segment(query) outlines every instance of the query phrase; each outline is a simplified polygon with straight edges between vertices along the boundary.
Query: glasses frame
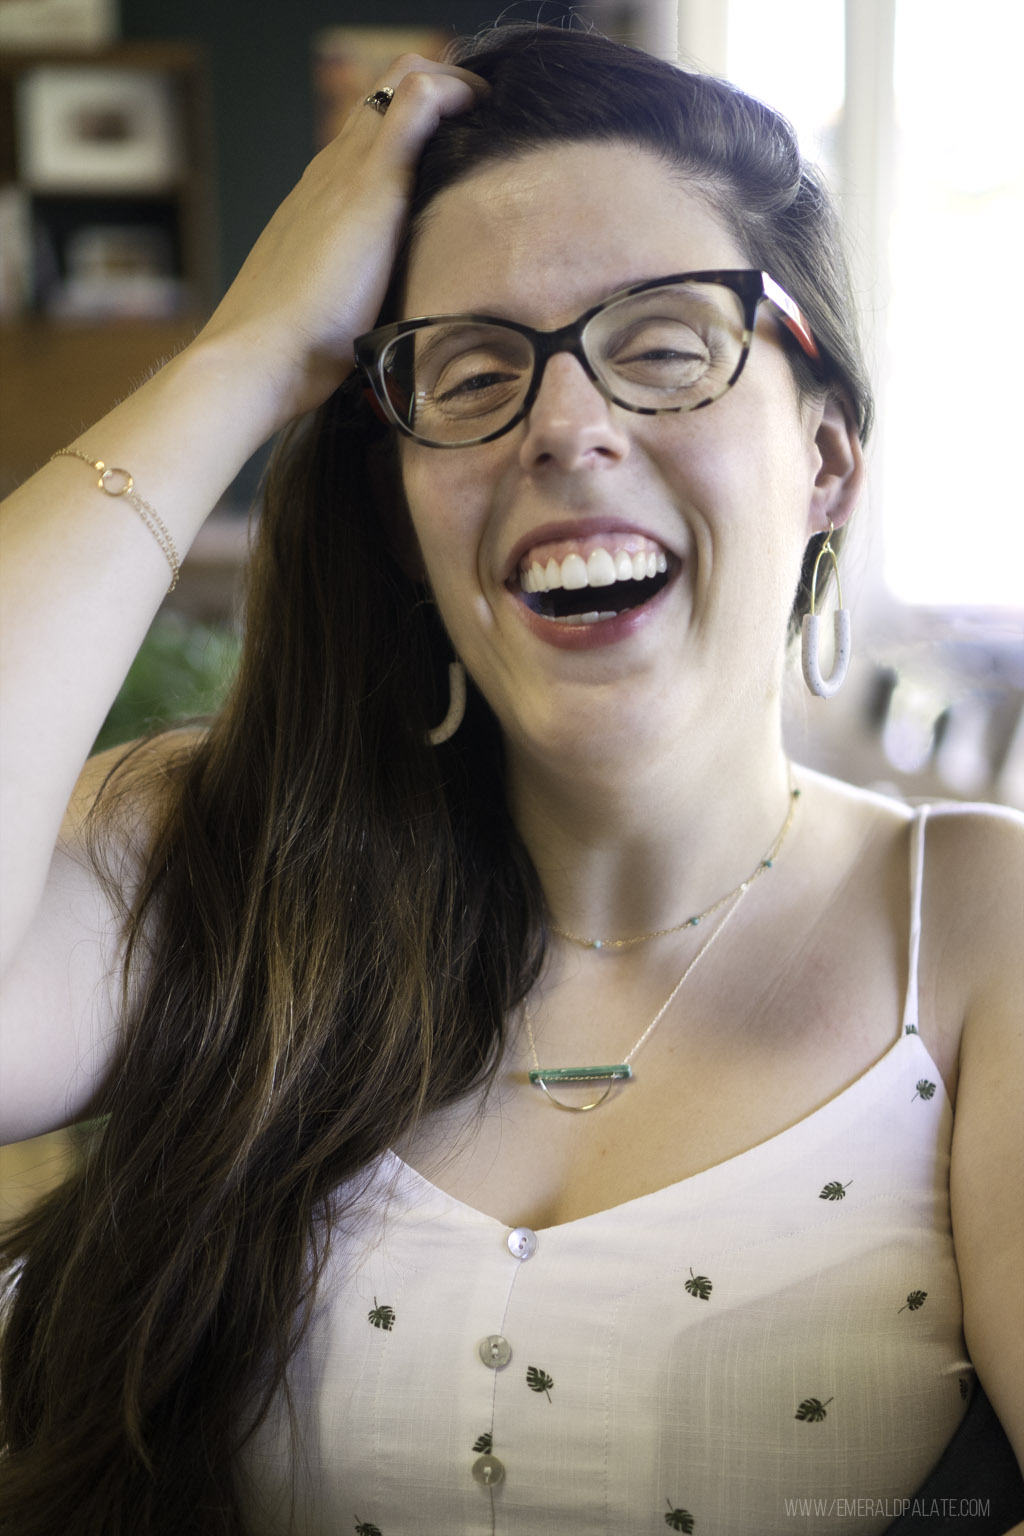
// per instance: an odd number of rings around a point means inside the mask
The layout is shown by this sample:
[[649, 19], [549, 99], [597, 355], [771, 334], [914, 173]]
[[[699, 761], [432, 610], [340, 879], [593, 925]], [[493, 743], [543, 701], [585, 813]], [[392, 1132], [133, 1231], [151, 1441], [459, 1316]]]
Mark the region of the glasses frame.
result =
[[[809, 325], [797, 304], [768, 273], [755, 269], [724, 269], [680, 273], [646, 281], [616, 291], [561, 328], [542, 332], [522, 323], [479, 313], [433, 315], [392, 322], [362, 335], [354, 341], [354, 357], [387, 421], [412, 440], [434, 448], [463, 448], [490, 442], [508, 432], [527, 416], [538, 394], [547, 362], [557, 353], [567, 352], [578, 361], [593, 384], [608, 401], [633, 413], [647, 415], [689, 413], [713, 403], [732, 388], [743, 371], [753, 340], [759, 303], [768, 302], [808, 359], [819, 366], [822, 357]], [[735, 292], [744, 305], [744, 329], [738, 361], [724, 389], [694, 404], [657, 407], [639, 406], [618, 398], [596, 374], [583, 347], [583, 332], [593, 319], [609, 307], [629, 297], [685, 282], [716, 284]], [[525, 337], [533, 348], [534, 370], [522, 402], [510, 420], [491, 433], [457, 442], [439, 442], [420, 435], [399, 416], [391, 402], [384, 376], [383, 354], [393, 341], [429, 326], [457, 320], [500, 327]]]

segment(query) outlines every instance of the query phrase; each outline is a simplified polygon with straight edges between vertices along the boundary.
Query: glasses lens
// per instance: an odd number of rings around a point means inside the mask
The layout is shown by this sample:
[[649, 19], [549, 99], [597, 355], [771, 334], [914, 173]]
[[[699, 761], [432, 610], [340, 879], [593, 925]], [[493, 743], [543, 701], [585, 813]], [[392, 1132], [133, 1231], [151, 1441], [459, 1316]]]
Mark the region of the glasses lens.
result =
[[529, 387], [533, 364], [532, 346], [525, 337], [500, 325], [461, 321], [442, 321], [395, 339], [382, 355], [381, 370], [390, 401], [397, 415], [415, 436], [428, 443], [447, 445], [472, 442], [499, 430], [516, 414]]
[[587, 325], [582, 341], [593, 369], [609, 393], [621, 404], [646, 411], [690, 411], [721, 397], [734, 381], [747, 343], [742, 299], [731, 289], [716, 283], [684, 283], [661, 286], [617, 301], [600, 311]]

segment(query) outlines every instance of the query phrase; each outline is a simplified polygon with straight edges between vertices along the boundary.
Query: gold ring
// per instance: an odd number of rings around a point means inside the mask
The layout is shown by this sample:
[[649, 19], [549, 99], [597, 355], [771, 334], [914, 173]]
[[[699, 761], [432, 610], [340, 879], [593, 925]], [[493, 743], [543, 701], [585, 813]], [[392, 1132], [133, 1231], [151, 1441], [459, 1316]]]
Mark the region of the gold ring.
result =
[[374, 91], [364, 99], [364, 105], [369, 106], [382, 115], [386, 114], [394, 95], [394, 89], [390, 87], [385, 87]]

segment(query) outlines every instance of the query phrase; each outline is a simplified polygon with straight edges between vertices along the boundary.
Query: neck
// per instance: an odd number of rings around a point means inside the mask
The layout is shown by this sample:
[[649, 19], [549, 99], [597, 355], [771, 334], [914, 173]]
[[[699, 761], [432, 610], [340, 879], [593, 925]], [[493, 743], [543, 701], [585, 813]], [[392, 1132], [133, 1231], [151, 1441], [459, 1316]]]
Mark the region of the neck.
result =
[[584, 937], [623, 938], [670, 927], [703, 910], [748, 877], [772, 843], [789, 809], [788, 770], [777, 731], [768, 730], [759, 744], [747, 735], [729, 751], [697, 740], [654, 756], [618, 738], [599, 759], [592, 753], [570, 767], [509, 749], [509, 783], [513, 815], [540, 877], [555, 927]]

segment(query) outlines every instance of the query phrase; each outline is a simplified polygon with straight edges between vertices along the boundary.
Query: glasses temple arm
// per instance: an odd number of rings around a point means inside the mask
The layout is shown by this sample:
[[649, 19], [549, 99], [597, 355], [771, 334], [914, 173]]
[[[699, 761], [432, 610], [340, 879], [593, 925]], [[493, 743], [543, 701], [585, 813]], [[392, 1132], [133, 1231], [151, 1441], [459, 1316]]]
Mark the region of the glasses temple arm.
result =
[[767, 273], [761, 272], [764, 295], [775, 307], [779, 312], [781, 321], [795, 338], [807, 356], [815, 361], [820, 361], [821, 357], [820, 351], [813, 335], [800, 309], [785, 291]]

